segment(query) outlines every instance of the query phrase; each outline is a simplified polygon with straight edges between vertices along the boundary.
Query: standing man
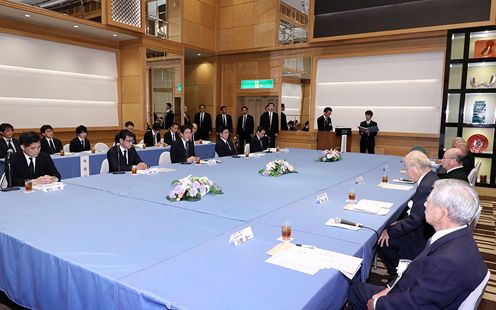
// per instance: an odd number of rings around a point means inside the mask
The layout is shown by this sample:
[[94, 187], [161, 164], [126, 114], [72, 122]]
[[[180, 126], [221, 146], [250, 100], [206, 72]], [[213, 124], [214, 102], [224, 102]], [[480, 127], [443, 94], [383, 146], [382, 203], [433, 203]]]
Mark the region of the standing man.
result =
[[171, 124], [171, 126], [169, 131], [164, 135], [164, 142], [169, 145], [171, 145], [177, 140], [180, 138], [179, 134], [177, 133], [179, 126], [179, 124], [175, 122]]
[[283, 102], [281, 105], [281, 111], [282, 109], [281, 116], [281, 130], [283, 131], [287, 131], [289, 130], [286, 116], [285, 111], [285, 105]]
[[209, 140], [209, 137], [211, 133], [212, 127], [212, 121], [211, 116], [210, 114], [206, 112], [206, 108], [204, 104], [200, 104], [199, 109], [201, 111], [195, 114], [195, 122], [198, 126], [197, 138], [204, 140]]
[[154, 123], [151, 130], [146, 132], [144, 136], [144, 144], [148, 147], [155, 146], [159, 146], [160, 144], [161, 139], [160, 132], [160, 124], [158, 123]]
[[229, 132], [228, 128], [224, 127], [225, 128], [222, 128], [219, 134], [219, 138], [216, 143], [215, 150], [215, 151], [219, 157], [230, 156], [236, 155], [236, 152], [234, 144], [229, 140], [229, 136], [230, 132]]
[[138, 170], [144, 170], [148, 168], [148, 167], [141, 159], [137, 152], [133, 146], [134, 134], [130, 131], [124, 128], [119, 134], [119, 144], [111, 148], [107, 153], [107, 157], [109, 165], [109, 172], [122, 171], [131, 171], [133, 165], [136, 165]]
[[54, 134], [53, 129], [51, 125], [43, 125], [40, 129], [41, 136], [43, 137], [40, 142], [41, 144], [41, 151], [50, 155], [56, 153], [60, 152], [63, 148], [62, 142], [58, 139], [54, 138]]
[[368, 152], [370, 155], [375, 153], [374, 147], [375, 149], [375, 137], [378, 131], [377, 123], [371, 120], [373, 113], [371, 110], [367, 110], [365, 113], [366, 120], [361, 122], [359, 126], [359, 134], [361, 135], [360, 144], [360, 153], [364, 153]]
[[172, 163], [179, 163], [186, 162], [190, 163], [194, 162], [196, 158], [195, 154], [195, 150], [194, 143], [191, 139], [192, 130], [191, 132], [191, 126], [187, 125], [183, 125], [180, 130], [181, 132], [180, 139], [176, 140], [171, 146], [170, 154]]
[[[33, 185], [53, 183], [61, 179], [61, 177], [54, 164], [50, 156], [46, 153], [41, 152], [41, 147], [40, 138], [36, 133], [31, 131], [32, 132], [25, 132], [20, 135], [20, 147], [17, 152], [12, 155], [10, 164], [11, 162], [12, 183], [8, 186], [24, 186], [25, 180], [32, 180]], [[6, 174], [8, 174], [8, 166], [6, 166]]]
[[166, 103], [166, 110], [164, 114], [164, 129], [168, 130], [174, 121], [174, 112], [172, 111], [172, 107], [171, 103]]
[[183, 117], [184, 121], [184, 125], [191, 125], [191, 120], [189, 114], [187, 113], [188, 109], [188, 108], [185, 104], [184, 108], [184, 112]]
[[332, 113], [332, 108], [328, 107], [326, 107], [323, 111], [323, 115], [322, 115], [317, 119], [318, 131], [331, 131], [333, 130], [332, 121], [330, 117]]
[[424, 249], [428, 239], [432, 236], [433, 232], [432, 226], [426, 223], [425, 218], [425, 202], [432, 190], [433, 184], [439, 178], [431, 169], [430, 159], [423, 153], [419, 151], [412, 151], [405, 156], [404, 161], [407, 174], [411, 180], [418, 184], [416, 191], [403, 208], [406, 210], [410, 208], [399, 221], [396, 221], [390, 225], [382, 232], [378, 241], [380, 252], [387, 268], [390, 277], [396, 276], [399, 259], [414, 259]]
[[79, 152], [86, 151], [90, 150], [90, 140], [86, 139], [88, 132], [87, 128], [83, 125], [81, 125], [76, 128], [76, 131], [77, 137], [76, 137], [70, 141], [70, 152]]
[[221, 110], [221, 114], [217, 115], [215, 124], [216, 126], [216, 133], [219, 135], [223, 127], [226, 127], [229, 131], [231, 133], [233, 132], [233, 128], [232, 119], [231, 115], [227, 115], [227, 107], [222, 105]]
[[270, 140], [269, 147], [275, 147], [275, 140], [278, 135], [279, 131], [279, 121], [278, 114], [274, 112], [274, 103], [269, 103], [266, 107], [267, 111], [262, 114], [260, 118], [260, 126], [264, 127], [266, 131], [266, 133]]
[[0, 158], [5, 158], [7, 154], [8, 149], [12, 149], [15, 152], [19, 152], [21, 149], [20, 145], [20, 141], [14, 138], [13, 137], [14, 133], [14, 129], [12, 125], [8, 123], [2, 123], [0, 126], [0, 132], [2, 133], [2, 137], [0, 140]]
[[244, 150], [245, 143], [249, 143], [254, 130], [254, 117], [248, 114], [248, 107], [244, 106], [240, 109], [242, 109], [242, 115], [238, 117], [237, 128], [237, 133], [239, 144], [239, 153], [242, 154]]

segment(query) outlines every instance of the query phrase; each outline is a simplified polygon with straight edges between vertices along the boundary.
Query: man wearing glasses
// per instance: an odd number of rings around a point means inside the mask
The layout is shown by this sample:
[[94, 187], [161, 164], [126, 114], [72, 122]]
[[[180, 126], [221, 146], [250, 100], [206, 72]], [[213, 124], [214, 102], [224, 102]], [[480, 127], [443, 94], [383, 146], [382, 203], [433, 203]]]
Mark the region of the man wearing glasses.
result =
[[133, 146], [133, 142], [135, 138], [134, 134], [129, 130], [126, 129], [119, 132], [119, 144], [111, 148], [107, 153], [107, 157], [109, 164], [109, 172], [122, 171], [132, 171], [132, 166], [136, 165], [138, 170], [144, 170], [149, 167], [142, 161], [137, 152]]

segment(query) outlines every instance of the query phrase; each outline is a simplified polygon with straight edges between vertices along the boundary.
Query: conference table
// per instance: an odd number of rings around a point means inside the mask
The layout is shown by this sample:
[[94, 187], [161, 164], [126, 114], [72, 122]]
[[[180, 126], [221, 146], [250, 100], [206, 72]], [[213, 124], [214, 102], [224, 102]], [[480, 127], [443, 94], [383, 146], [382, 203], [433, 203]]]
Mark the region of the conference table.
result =
[[[62, 191], [25, 193], [21, 191], [2, 193], [0, 225], [0, 289], [17, 303], [30, 308], [49, 309], [310, 309], [340, 309], [344, 303], [350, 281], [336, 269], [325, 269], [310, 275], [267, 263], [267, 251], [279, 243], [282, 221], [291, 221], [293, 242], [314, 245], [319, 248], [363, 258], [362, 268], [356, 277], [364, 281], [368, 278], [377, 240], [376, 234], [397, 217], [414, 190], [392, 190], [377, 187], [386, 168], [390, 179], [401, 177], [402, 162], [400, 157], [393, 156], [344, 153], [341, 161], [329, 163], [315, 162], [321, 151], [291, 149], [287, 152], [272, 153], [250, 158], [222, 157], [216, 165], [170, 165], [171, 171], [147, 175], [121, 175], [105, 174], [64, 180], [65, 187]], [[198, 202], [171, 202], [166, 199], [172, 181], [189, 175], [206, 176], [222, 187], [224, 194], [204, 197]], [[389, 213], [382, 216], [344, 210], [348, 192], [353, 187], [358, 199], [380, 200], [395, 203]], [[270, 160], [285, 159], [299, 172], [278, 177], [264, 177], [258, 173]], [[356, 231], [323, 225], [327, 219], [339, 217], [361, 223], [370, 228]], [[231, 234], [250, 226], [255, 237], [239, 247], [228, 242]], [[316, 196], [325, 192], [330, 199], [325, 203], [317, 205]], [[364, 182], [355, 183], [360, 176]]]
[[[52, 158], [57, 169], [61, 175], [62, 179], [65, 179], [84, 176], [85, 172], [82, 171], [82, 167], [87, 167], [89, 175], [99, 174], [100, 172], [102, 162], [106, 159], [106, 152], [97, 152], [85, 151], [78, 153], [72, 153], [69, 155], [61, 156], [57, 154], [51, 155]], [[146, 149], [136, 148], [141, 160], [151, 166], [158, 166], [160, 155], [164, 152], [170, 152], [170, 146], [165, 147], [147, 147]], [[207, 158], [215, 158], [215, 143], [211, 142], [207, 144], [195, 144], [195, 152], [198, 157], [206, 159]], [[0, 172], [4, 172], [5, 159], [0, 159]]]

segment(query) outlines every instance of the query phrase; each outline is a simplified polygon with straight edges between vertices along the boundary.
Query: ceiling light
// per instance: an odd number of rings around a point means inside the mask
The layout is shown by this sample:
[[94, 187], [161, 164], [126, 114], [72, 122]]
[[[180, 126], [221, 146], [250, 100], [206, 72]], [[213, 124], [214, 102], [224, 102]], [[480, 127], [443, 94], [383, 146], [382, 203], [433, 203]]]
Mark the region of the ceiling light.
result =
[[200, 52], [199, 54], [198, 52], [197, 56], [201, 56]]
[[30, 18], [32, 16], [29, 14], [24, 14], [25, 17]]
[[116, 34], [111, 35], [114, 37], [118, 37], [118, 35]]
[[79, 28], [79, 25], [73, 25], [74, 28]]

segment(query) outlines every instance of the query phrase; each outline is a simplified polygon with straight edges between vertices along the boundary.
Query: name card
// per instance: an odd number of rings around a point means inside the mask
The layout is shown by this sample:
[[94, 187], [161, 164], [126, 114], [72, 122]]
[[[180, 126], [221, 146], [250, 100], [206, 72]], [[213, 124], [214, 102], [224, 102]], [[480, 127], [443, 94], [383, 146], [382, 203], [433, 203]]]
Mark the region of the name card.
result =
[[316, 199], [316, 203], [319, 204], [323, 204], [327, 203], [329, 199], [328, 200], [328, 196], [327, 193], [322, 193], [324, 194], [319, 194]]
[[46, 184], [34, 185], [33, 187], [34, 189], [39, 190], [43, 192], [48, 192], [60, 190], [64, 189], [64, 185], [65, 186], [62, 182], [55, 182], [50, 184]]
[[140, 174], [149, 175], [153, 174], [157, 174], [159, 173], [159, 169], [157, 168], [148, 168], [150, 169], [142, 170], [138, 170], [137, 173]]
[[360, 176], [355, 180], [355, 184], [364, 184], [364, 178], [361, 176]]
[[82, 155], [84, 156], [80, 156], [80, 173], [81, 177], [85, 177], [90, 175], [89, 160], [89, 156], [87, 155]]
[[251, 227], [252, 226], [250, 226], [232, 234], [229, 239], [229, 243], [234, 243], [235, 246], [238, 246], [253, 238], [253, 233]]

